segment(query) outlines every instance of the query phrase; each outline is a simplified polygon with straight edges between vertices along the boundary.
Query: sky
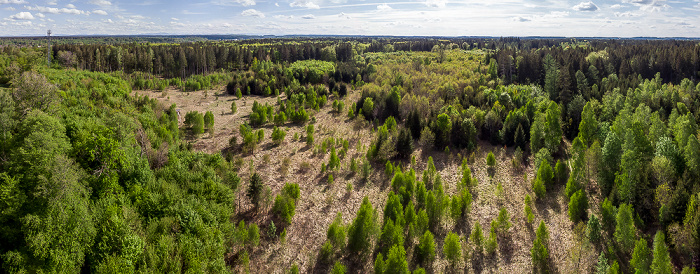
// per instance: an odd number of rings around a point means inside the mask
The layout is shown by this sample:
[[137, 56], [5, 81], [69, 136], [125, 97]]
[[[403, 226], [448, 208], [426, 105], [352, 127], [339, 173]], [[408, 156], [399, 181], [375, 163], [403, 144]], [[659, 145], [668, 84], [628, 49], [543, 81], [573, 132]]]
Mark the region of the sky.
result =
[[54, 35], [122, 35], [149, 34], [243, 34], [266, 35], [306, 34], [311, 35], [384, 35], [407, 36], [520, 36], [614, 37], [700, 37], [700, 0], [558, 0], [414, 0], [375, 1], [368, 0], [171, 0], [0, 0], [0, 36], [46, 35], [46, 29], [51, 29]]

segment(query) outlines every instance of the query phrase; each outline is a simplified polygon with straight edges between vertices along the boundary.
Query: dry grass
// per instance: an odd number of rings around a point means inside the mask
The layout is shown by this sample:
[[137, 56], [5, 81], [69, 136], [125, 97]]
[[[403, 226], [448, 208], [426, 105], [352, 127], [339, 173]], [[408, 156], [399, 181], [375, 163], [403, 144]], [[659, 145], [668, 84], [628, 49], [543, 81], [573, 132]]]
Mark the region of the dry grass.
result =
[[[301, 195], [292, 224], [286, 227], [288, 236], [284, 245], [278, 240], [263, 240], [260, 247], [250, 254], [250, 266], [256, 273], [281, 273], [296, 263], [302, 272], [327, 272], [326, 267], [317, 265], [316, 258], [326, 237], [326, 230], [338, 211], [342, 213], [345, 224], [349, 224], [359, 208], [363, 197], [367, 196], [380, 215], [386, 199], [390, 179], [385, 177], [383, 164], [375, 164], [373, 173], [367, 182], [362, 181], [359, 172], [353, 176], [350, 171], [351, 158], [362, 159], [374, 135], [368, 126], [359, 126], [343, 114], [332, 114], [330, 104], [316, 114], [316, 145], [328, 137], [348, 139], [350, 145], [347, 156], [341, 159], [341, 169], [334, 172], [335, 184], [327, 185], [327, 173], [321, 174], [321, 163], [328, 163], [329, 154], [313, 156], [314, 148], [306, 145], [304, 139], [292, 141], [293, 135], [306, 136], [303, 126], [287, 124], [289, 131], [282, 146], [274, 146], [271, 141], [272, 126], [264, 127], [265, 139], [252, 154], [241, 155], [243, 164], [239, 172], [243, 182], [238, 197], [242, 199], [239, 211], [247, 220], [258, 223], [264, 231], [270, 221], [269, 214], [250, 214], [251, 207], [243, 193], [251, 174], [248, 167], [250, 160], [274, 195], [278, 193], [286, 181], [299, 183]], [[519, 171], [513, 170], [510, 159], [514, 150], [494, 147], [482, 141], [470, 166], [479, 183], [475, 188], [471, 214], [464, 223], [454, 223], [448, 216], [442, 230], [436, 237], [438, 258], [442, 257], [442, 242], [447, 231], [454, 230], [467, 237], [475, 223], [479, 221], [487, 234], [491, 220], [496, 218], [501, 207], [507, 207], [513, 225], [507, 239], [499, 239], [499, 249], [495, 255], [480, 257], [472, 254], [470, 245], [466, 248], [468, 252], [459, 265], [458, 272], [523, 273], [532, 271], [530, 252], [536, 224], [544, 220], [550, 230], [550, 254], [555, 272], [573, 272], [569, 254], [574, 246], [573, 227], [567, 216], [567, 202], [563, 194], [563, 185], [548, 191], [549, 199], [534, 202], [535, 226], [526, 223], [523, 208], [524, 196], [529, 193], [534, 198], [529, 182], [524, 181], [524, 173], [532, 180], [536, 171], [529, 165]], [[196, 150], [214, 153], [227, 149], [229, 137], [238, 135], [238, 126], [247, 120], [254, 101], [276, 105], [277, 98], [247, 97], [237, 101], [233, 96], [223, 95], [223, 88], [207, 92], [209, 96], [204, 97], [204, 92], [186, 92], [169, 91], [167, 96], [151, 91], [134, 91], [158, 99], [167, 106], [175, 102], [183, 115], [189, 110], [212, 111], [215, 116], [215, 137], [205, 136], [193, 142]], [[457, 184], [461, 178], [459, 153], [466, 158], [468, 152], [453, 150], [450, 156], [442, 152], [418, 148], [414, 153], [416, 157], [416, 174], [422, 174], [430, 155], [443, 180], [446, 193], [454, 194], [457, 190]], [[493, 178], [489, 178], [485, 163], [486, 154], [492, 150], [497, 157], [497, 167]], [[446, 259], [437, 259], [430, 270], [436, 273], [448, 272]], [[373, 259], [351, 271], [366, 273], [372, 270]], [[360, 95], [353, 91], [344, 100], [349, 107]], [[501, 182], [505, 195], [496, 197], [496, 185]], [[230, 106], [234, 99], [239, 111], [231, 115]], [[582, 260], [584, 272], [595, 262]], [[408, 168], [411, 164], [410, 160], [404, 160], [401, 165]], [[269, 155], [269, 163], [263, 164], [264, 155]], [[276, 221], [278, 233], [284, 228]], [[347, 191], [348, 183], [352, 184], [352, 191]], [[280, 168], [286, 160], [289, 167]], [[409, 268], [414, 269], [414, 263], [409, 261]], [[407, 250], [410, 259], [413, 248]], [[241, 266], [236, 271], [243, 271]]]

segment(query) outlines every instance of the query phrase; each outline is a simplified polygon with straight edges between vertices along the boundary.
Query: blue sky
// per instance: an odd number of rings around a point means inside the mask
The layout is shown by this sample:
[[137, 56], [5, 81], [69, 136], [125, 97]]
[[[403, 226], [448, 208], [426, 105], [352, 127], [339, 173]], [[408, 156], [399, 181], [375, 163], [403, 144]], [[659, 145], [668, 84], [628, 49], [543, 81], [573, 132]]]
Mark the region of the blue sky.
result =
[[373, 0], [219, 0], [200, 1], [128, 0], [0, 0], [0, 36], [45, 35], [47, 29], [52, 29], [54, 35], [129, 34], [290, 34], [396, 35], [493, 36], [598, 36], [621, 37], [647, 36], [668, 37], [700, 37], [700, 0], [599, 0], [595, 1], [505, 0], [482, 1], [456, 0], [377, 1]]

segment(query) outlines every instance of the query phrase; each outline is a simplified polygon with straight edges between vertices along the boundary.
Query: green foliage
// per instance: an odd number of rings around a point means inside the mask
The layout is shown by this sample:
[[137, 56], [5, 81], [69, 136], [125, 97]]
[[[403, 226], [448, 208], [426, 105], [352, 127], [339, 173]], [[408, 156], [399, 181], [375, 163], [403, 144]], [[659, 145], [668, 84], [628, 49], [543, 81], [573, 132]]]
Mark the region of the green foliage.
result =
[[540, 163], [536, 178], [533, 183], [533, 190], [535, 193], [537, 198], [544, 198], [546, 194], [546, 188], [552, 185], [554, 177], [551, 167], [548, 161], [542, 159], [542, 162]]
[[595, 116], [594, 110], [590, 101], [584, 107], [581, 116], [581, 121], [579, 125], [579, 136], [587, 146], [590, 146], [595, 140], [597, 136], [598, 122]]
[[673, 273], [673, 267], [668, 249], [665, 242], [665, 237], [662, 231], [657, 231], [657, 232], [654, 238], [653, 249], [653, 259], [651, 263], [651, 271], [654, 273], [658, 273], [662, 274], [669, 273], [667, 274]]
[[512, 226], [512, 224], [510, 221], [510, 216], [506, 208], [502, 207], [499, 212], [499, 214], [496, 221], [497, 226], [497, 230], [500, 235], [505, 235]]
[[271, 135], [273, 142], [277, 145], [283, 144], [282, 143], [287, 134], [286, 130], [282, 129], [279, 128], [275, 126], [273, 129], [272, 135]]
[[314, 142], [314, 125], [311, 124], [306, 127], [306, 143], [308, 146], [312, 146]]
[[361, 257], [365, 254], [370, 251], [373, 235], [376, 235], [376, 214], [372, 207], [372, 206], [367, 197], [365, 197], [357, 213], [356, 217], [348, 229], [348, 250]]
[[388, 273], [409, 274], [410, 272], [408, 269], [408, 264], [406, 260], [406, 253], [403, 245], [395, 245], [389, 250], [386, 261], [385, 260], [384, 273], [390, 272]]
[[375, 259], [374, 266], [374, 273], [377, 274], [382, 274], [386, 270], [385, 263], [382, 253], [380, 252]]
[[616, 226], [616, 217], [618, 213], [617, 208], [613, 206], [611, 201], [606, 198], [601, 205], [602, 226], [608, 233], [612, 233]]
[[567, 175], [568, 171], [567, 168], [564, 163], [563, 163], [559, 160], [557, 160], [557, 162], [555, 166], [554, 171], [555, 182], [561, 184], [566, 181], [567, 181]]
[[496, 160], [494, 155], [493, 152], [489, 152], [487, 155], [486, 161], [486, 165], [491, 168], [494, 168], [496, 164]]
[[548, 272], [548, 263], [549, 257], [548, 244], [549, 238], [547, 228], [542, 220], [536, 232], [536, 237], [533, 243], [533, 246], [530, 251], [533, 265], [533, 270], [538, 273], [544, 273]]
[[299, 197], [300, 194], [298, 184], [286, 183], [280, 194], [275, 197], [275, 200], [273, 210], [277, 215], [277, 216], [288, 224], [290, 224], [293, 216], [295, 215], [296, 201]]
[[577, 222], [585, 219], [587, 214], [588, 205], [588, 201], [585, 190], [581, 189], [574, 193], [570, 198], [568, 210], [569, 217], [572, 222], [577, 223]]
[[207, 111], [204, 116], [203, 119], [204, 125], [207, 131], [212, 135], [213, 135], [214, 129], [214, 117], [212, 112], [211, 111]]
[[187, 128], [190, 129], [191, 133], [196, 136], [200, 134], [204, 133], [205, 122], [203, 117], [202, 114], [196, 111], [189, 111], [185, 116], [185, 121], [184, 123]]
[[496, 251], [498, 249], [497, 234], [498, 224], [496, 220], [492, 220], [489, 232], [489, 236], [486, 240], [485, 247], [485, 251], [489, 254], [493, 255]]
[[372, 99], [368, 97], [368, 98], [365, 99], [362, 105], [362, 109], [363, 113], [362, 114], [368, 119], [372, 119], [373, 115], [374, 108], [374, 103]]
[[443, 252], [446, 258], [452, 266], [455, 266], [459, 261], [461, 257], [461, 253], [462, 249], [461, 245], [460, 238], [456, 233], [449, 232], [445, 238], [443, 248]]
[[346, 230], [342, 223], [342, 215], [339, 211], [334, 220], [329, 227], [327, 231], [327, 238], [333, 246], [339, 249], [343, 249], [345, 247], [346, 235]]
[[483, 249], [484, 243], [484, 239], [483, 232], [481, 226], [479, 222], [476, 222], [473, 228], [469, 238], [472, 243], [474, 244], [476, 254], [477, 253], [481, 253]]
[[399, 132], [399, 134], [396, 143], [396, 151], [398, 156], [402, 158], [406, 158], [411, 155], [414, 149], [413, 144], [413, 139], [411, 135], [410, 130], [403, 127]]
[[288, 73], [289, 73], [299, 80], [303, 79], [311, 83], [320, 83], [323, 79], [324, 75], [331, 75], [335, 70], [335, 65], [331, 62], [316, 60], [300, 60], [292, 63], [287, 69]]
[[648, 273], [650, 269], [651, 261], [651, 251], [650, 251], [646, 241], [644, 238], [640, 238], [636, 243], [632, 254], [632, 258], [630, 262], [630, 269], [637, 273]]
[[402, 246], [404, 245], [404, 233], [401, 224], [396, 224], [391, 220], [387, 220], [384, 225], [381, 234], [379, 241], [379, 244], [384, 252], [388, 251], [390, 247], [397, 245]]
[[616, 219], [616, 223], [614, 235], [616, 241], [620, 246], [622, 251], [627, 253], [631, 251], [634, 246], [635, 242], [636, 234], [636, 230], [634, 225], [633, 214], [631, 206], [622, 203], [617, 211]]
[[362, 166], [362, 179], [366, 181], [367, 180], [368, 180], [371, 174], [371, 167], [369, 162], [367, 159], [363, 159]]
[[597, 219], [596, 215], [591, 215], [590, 219], [588, 221], [586, 230], [588, 238], [592, 243], [599, 243], [601, 235], [601, 225], [598, 218]]
[[234, 100], [231, 104], [231, 109], [230, 107], [232, 114], [236, 114], [237, 112], [237, 105], [235, 101]]
[[426, 231], [421, 237], [418, 245], [415, 252], [416, 252], [417, 260], [419, 264], [425, 267], [429, 267], [435, 259], [436, 251], [435, 243], [434, 238], [432, 232]]
[[530, 224], [532, 224], [534, 220], [534, 215], [532, 211], [532, 203], [531, 198], [529, 194], [526, 194], [524, 202], [524, 210], [526, 217], [527, 222]]
[[330, 273], [335, 274], [345, 274], [347, 270], [345, 266], [341, 263], [340, 262], [336, 262], [334, 265], [334, 266], [330, 272]]
[[255, 207], [256, 209], [259, 208], [261, 200], [263, 187], [262, 179], [258, 173], [254, 173], [251, 177], [250, 182], [248, 189], [246, 193], [247, 197], [251, 200], [251, 202]]

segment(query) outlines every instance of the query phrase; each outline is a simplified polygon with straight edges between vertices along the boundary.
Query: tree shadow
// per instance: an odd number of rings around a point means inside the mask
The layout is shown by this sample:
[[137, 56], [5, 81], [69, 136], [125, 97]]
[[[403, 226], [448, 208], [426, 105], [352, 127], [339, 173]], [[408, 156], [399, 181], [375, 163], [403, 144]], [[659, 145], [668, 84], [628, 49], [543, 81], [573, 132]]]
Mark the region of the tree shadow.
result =
[[[474, 253], [471, 257], [471, 267], [473, 272], [476, 273], [482, 273], [484, 270], [484, 256], [482, 252], [478, 252], [480, 253]], [[466, 273], [470, 272], [465, 267], [465, 273]]]
[[499, 248], [500, 254], [506, 264], [510, 264], [515, 251], [514, 245], [513, 243], [512, 234], [508, 233], [506, 233], [506, 234], [499, 237]]

